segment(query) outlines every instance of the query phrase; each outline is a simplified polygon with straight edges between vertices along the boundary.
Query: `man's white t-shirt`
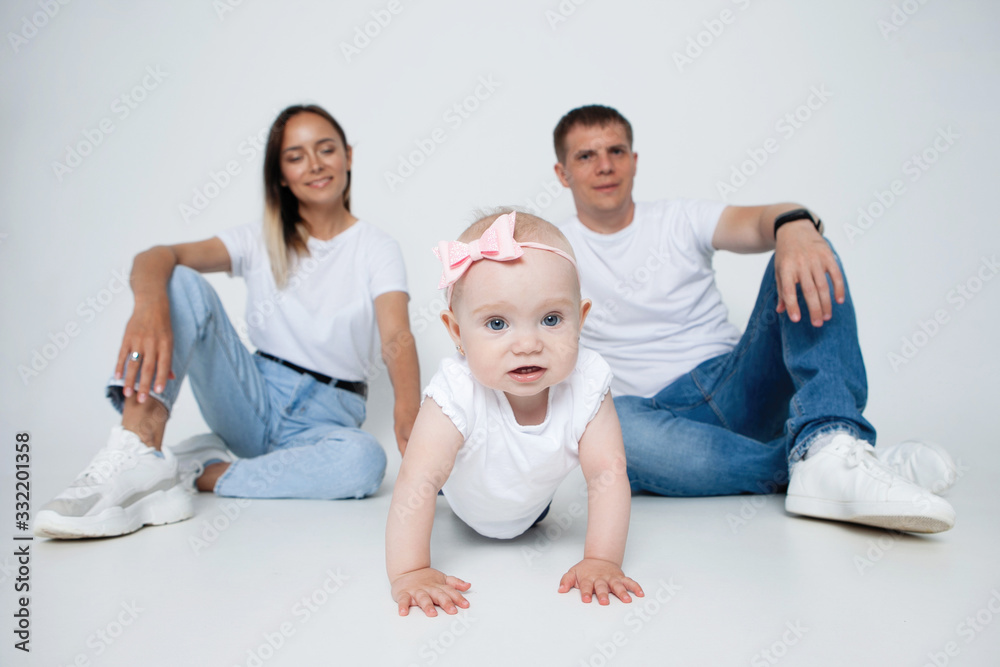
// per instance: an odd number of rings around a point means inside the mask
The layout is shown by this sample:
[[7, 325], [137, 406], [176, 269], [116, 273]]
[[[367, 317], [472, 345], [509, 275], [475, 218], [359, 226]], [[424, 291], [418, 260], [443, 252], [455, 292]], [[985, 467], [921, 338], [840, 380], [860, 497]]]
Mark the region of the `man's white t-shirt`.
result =
[[456, 515], [482, 535], [495, 538], [513, 538], [530, 528], [551, 501], [559, 485], [579, 464], [579, 442], [591, 420], [595, 417], [611, 383], [611, 369], [596, 352], [581, 348], [575, 368], [566, 380], [549, 388], [548, 407], [544, 421], [537, 425], [519, 425], [504, 393], [480, 384], [472, 375], [464, 357], [445, 358], [423, 393], [441, 407], [465, 440], [442, 491]]
[[398, 243], [389, 235], [360, 219], [347, 230], [326, 241], [310, 238], [306, 243], [311, 255], [295, 258], [287, 285], [279, 291], [274, 280], [260, 224], [249, 224], [223, 231], [219, 236], [231, 256], [231, 275], [244, 277], [248, 289], [246, 319], [250, 341], [257, 349], [303, 367], [341, 380], [365, 381], [370, 373], [377, 341], [374, 299], [384, 293], [407, 290], [405, 267]]
[[580, 269], [582, 296], [594, 302], [582, 333], [582, 343], [600, 353], [614, 370], [613, 394], [650, 397], [706, 360], [730, 351], [740, 339], [740, 331], [728, 321], [728, 312], [718, 291], [711, 262], [714, 251], [711, 240], [725, 203], [682, 199], [635, 203], [633, 222], [616, 233], [602, 234], [589, 230], [575, 217], [559, 226], [574, 248]]

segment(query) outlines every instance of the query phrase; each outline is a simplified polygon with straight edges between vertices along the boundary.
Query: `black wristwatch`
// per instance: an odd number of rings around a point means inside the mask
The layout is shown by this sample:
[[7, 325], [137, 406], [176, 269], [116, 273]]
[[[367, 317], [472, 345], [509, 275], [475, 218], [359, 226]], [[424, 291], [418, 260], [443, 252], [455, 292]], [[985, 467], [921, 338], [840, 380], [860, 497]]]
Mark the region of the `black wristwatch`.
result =
[[810, 220], [814, 226], [817, 232], [821, 233], [821, 220], [813, 216], [811, 212], [805, 208], [799, 208], [781, 214], [774, 219], [774, 234], [775, 240], [779, 227], [786, 223], [804, 219]]

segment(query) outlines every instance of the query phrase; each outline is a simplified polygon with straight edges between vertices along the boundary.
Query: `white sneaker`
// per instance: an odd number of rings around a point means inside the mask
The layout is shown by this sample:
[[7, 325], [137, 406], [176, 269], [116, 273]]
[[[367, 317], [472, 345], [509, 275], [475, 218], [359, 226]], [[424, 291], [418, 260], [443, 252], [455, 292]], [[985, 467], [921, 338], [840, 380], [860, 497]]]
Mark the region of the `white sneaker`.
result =
[[194, 516], [191, 495], [179, 486], [176, 459], [168, 451], [161, 457], [143, 443], [135, 433], [117, 426], [112, 429], [108, 442], [66, 490], [44, 506], [35, 517], [34, 532], [37, 536], [61, 539], [70, 539], [117, 536], [133, 532], [145, 525], [157, 525], [177, 522]]
[[197, 492], [196, 480], [202, 474], [206, 463], [214, 459], [227, 462], [232, 462], [234, 458], [228, 450], [224, 441], [216, 433], [208, 433], [191, 437], [174, 445], [167, 447], [176, 458], [178, 463], [178, 473], [183, 487]]
[[922, 533], [935, 533], [950, 529], [955, 523], [955, 511], [948, 502], [893, 472], [876, 458], [872, 445], [846, 434], [839, 434], [827, 445], [807, 458], [792, 465], [785, 509], [792, 513], [820, 518], [851, 522], [895, 530]]
[[957, 467], [953, 459], [943, 447], [932, 443], [910, 440], [886, 447], [877, 447], [875, 451], [877, 458], [897, 474], [936, 494], [941, 494], [952, 486], [957, 478]]

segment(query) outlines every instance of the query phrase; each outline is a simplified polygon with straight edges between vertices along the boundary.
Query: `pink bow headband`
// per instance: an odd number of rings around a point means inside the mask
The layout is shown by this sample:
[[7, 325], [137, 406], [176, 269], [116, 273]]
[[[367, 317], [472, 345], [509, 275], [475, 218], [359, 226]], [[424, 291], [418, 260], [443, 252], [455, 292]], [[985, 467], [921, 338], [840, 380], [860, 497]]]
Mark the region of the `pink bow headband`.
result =
[[460, 279], [473, 263], [482, 259], [497, 261], [510, 261], [523, 256], [523, 248], [530, 248], [552, 252], [568, 260], [576, 268], [576, 262], [569, 254], [557, 248], [543, 244], [531, 242], [518, 242], [514, 240], [515, 212], [499, 216], [479, 238], [467, 244], [459, 241], [440, 241], [433, 251], [444, 267], [438, 288], [448, 288], [448, 300], [450, 304], [454, 284]]

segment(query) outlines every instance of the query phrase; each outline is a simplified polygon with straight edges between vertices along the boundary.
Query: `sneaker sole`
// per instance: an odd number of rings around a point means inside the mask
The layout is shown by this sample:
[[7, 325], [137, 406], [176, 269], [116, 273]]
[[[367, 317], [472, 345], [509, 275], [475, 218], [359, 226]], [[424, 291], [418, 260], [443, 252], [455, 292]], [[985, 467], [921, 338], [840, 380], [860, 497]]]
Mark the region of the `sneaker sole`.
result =
[[787, 511], [796, 514], [824, 519], [862, 524], [885, 529], [918, 533], [937, 533], [946, 531], [953, 527], [955, 520], [954, 513], [944, 511], [913, 514], [913, 503], [842, 503], [798, 496], [787, 496], [785, 506]]
[[111, 537], [132, 533], [147, 525], [162, 525], [186, 520], [194, 515], [191, 494], [177, 485], [165, 491], [156, 491], [127, 508], [111, 507], [94, 516], [68, 517], [49, 510], [41, 510], [36, 517], [34, 531], [36, 536], [57, 539], [73, 539]]

